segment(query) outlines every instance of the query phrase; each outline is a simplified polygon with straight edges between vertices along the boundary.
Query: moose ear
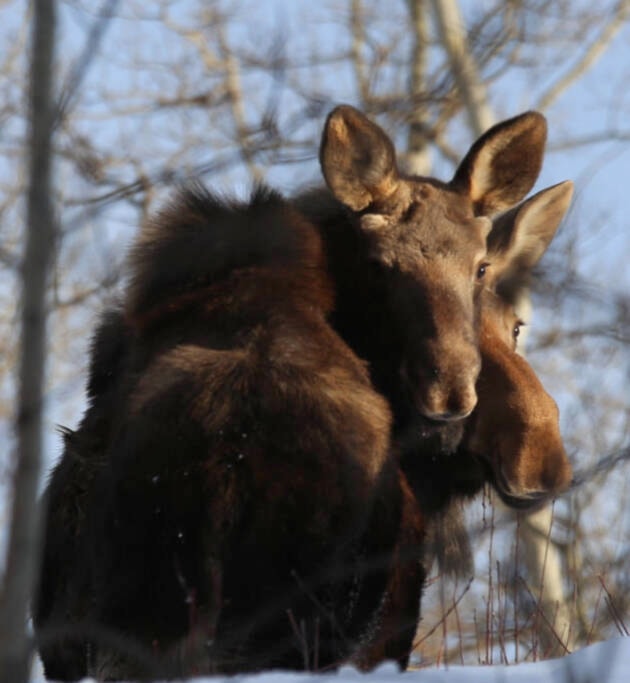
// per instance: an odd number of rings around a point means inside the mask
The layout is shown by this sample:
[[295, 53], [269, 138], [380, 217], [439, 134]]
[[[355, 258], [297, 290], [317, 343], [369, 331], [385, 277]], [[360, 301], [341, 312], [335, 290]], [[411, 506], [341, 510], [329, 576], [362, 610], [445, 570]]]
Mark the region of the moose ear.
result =
[[485, 215], [492, 216], [516, 204], [531, 190], [541, 169], [547, 130], [546, 120], [540, 113], [531, 111], [500, 123], [491, 128], [475, 142], [457, 170], [451, 184], [457, 191], [467, 194], [473, 203], [476, 215]]
[[320, 163], [324, 177], [329, 188], [337, 199], [354, 211], [360, 211], [379, 199], [386, 199], [397, 189], [399, 176], [396, 165], [395, 151], [392, 142], [382, 129], [353, 107], [345, 104], [334, 109], [329, 115], [325, 125], [320, 148]]
[[492, 229], [487, 239], [489, 259], [492, 263], [497, 279], [520, 277], [525, 278], [538, 262], [546, 250], [554, 236], [570, 204], [573, 193], [573, 183], [568, 180], [541, 191], [526, 201], [506, 212], [494, 220]]

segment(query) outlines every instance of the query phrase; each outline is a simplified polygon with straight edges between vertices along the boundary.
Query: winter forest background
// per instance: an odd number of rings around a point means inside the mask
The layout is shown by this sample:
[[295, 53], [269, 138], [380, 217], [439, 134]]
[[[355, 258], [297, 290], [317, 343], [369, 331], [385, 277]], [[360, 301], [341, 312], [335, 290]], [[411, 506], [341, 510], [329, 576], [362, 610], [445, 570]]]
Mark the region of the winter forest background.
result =
[[[625, 203], [630, 166], [630, 0], [531, 0], [335, 0], [93, 1], [27, 2], [6, 0], [0, 7], [0, 533], [3, 566], [15, 547], [9, 545], [13, 491], [32, 475], [39, 484], [61, 451], [56, 425], [76, 426], [83, 409], [87, 343], [99, 312], [116, 297], [128, 245], [142, 223], [183, 179], [196, 177], [225, 194], [244, 196], [260, 180], [288, 194], [320, 179], [317, 151], [324, 116], [340, 101], [353, 104], [378, 121], [395, 139], [409, 171], [448, 179], [472, 141], [491, 124], [530, 109], [542, 110], [549, 122], [549, 138], [543, 171], [534, 191], [570, 178], [577, 185], [573, 206], [533, 282], [531, 315], [527, 314], [527, 357], [560, 405], [562, 432], [575, 469], [576, 485], [550, 509], [525, 517], [514, 516], [489, 494], [467, 505], [467, 514], [476, 552], [475, 576], [456, 584], [432, 573], [425, 593], [415, 663], [510, 663], [559, 656], [595, 642], [630, 633], [630, 507], [625, 496], [630, 476], [630, 228]], [[37, 189], [47, 190], [46, 163], [33, 163], [33, 125], [44, 96], [28, 106], [34, 12], [55, 4], [57, 13], [52, 80], [51, 208], [37, 221]], [[23, 386], [31, 380], [20, 368], [40, 368], [32, 359], [19, 297], [42, 281], [47, 327], [40, 327], [45, 353], [42, 425], [26, 435]], [[22, 635], [23, 609], [6, 570], [0, 607], [0, 669], [14, 634]], [[29, 266], [28, 225], [37, 226], [49, 272]], [[35, 528], [27, 524], [16, 549], [25, 556]], [[34, 511], [34, 496], [26, 490], [20, 511]], [[56, 232], [47, 247], [45, 224]]]

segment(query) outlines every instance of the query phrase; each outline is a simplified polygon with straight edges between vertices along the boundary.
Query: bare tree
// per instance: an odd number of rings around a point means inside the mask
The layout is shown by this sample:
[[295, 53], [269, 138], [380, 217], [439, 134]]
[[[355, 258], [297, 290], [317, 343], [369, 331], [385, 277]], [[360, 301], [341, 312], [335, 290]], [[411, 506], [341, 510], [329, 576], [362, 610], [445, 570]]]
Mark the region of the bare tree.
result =
[[46, 365], [46, 306], [48, 277], [55, 236], [55, 223], [51, 187], [52, 143], [54, 124], [53, 72], [56, 16], [54, 0], [38, 0], [34, 4], [33, 30], [31, 44], [29, 174], [27, 205], [27, 233], [22, 275], [19, 393], [16, 418], [17, 452], [13, 465], [12, 508], [8, 553], [0, 604], [0, 678], [8, 683], [28, 680], [31, 647], [26, 632], [27, 611], [39, 557], [39, 520], [35, 503], [40, 477], [42, 457], [42, 422]]

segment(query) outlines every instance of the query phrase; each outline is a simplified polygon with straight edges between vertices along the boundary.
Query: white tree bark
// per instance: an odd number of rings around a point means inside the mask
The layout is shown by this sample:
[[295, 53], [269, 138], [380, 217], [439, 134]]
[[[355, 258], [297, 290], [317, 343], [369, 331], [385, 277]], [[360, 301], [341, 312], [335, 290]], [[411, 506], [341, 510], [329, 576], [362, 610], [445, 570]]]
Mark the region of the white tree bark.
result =
[[52, 152], [51, 147], [54, 118], [52, 71], [54, 60], [55, 0], [35, 0], [31, 45], [29, 179], [27, 202], [27, 239], [22, 271], [21, 351], [19, 366], [19, 391], [16, 421], [17, 455], [13, 467], [11, 526], [6, 568], [0, 599], [0, 682], [19, 683], [28, 679], [32, 649], [26, 632], [27, 612], [39, 558], [39, 522], [36, 501], [41, 465], [42, 439], [42, 416], [45, 374], [46, 316], [46, 288], [50, 259], [54, 244], [55, 229], [50, 189]]
[[551, 537], [553, 518], [553, 508], [548, 506], [522, 519], [520, 527], [521, 548], [527, 570], [529, 589], [538, 602], [540, 613], [534, 617], [538, 622], [536, 633], [539, 638], [537, 645], [539, 658], [559, 657], [574, 650], [576, 633], [572, 626], [572, 615], [570, 607], [564, 596], [564, 564], [561, 551]]
[[414, 111], [410, 120], [407, 150], [405, 161], [406, 169], [409, 173], [428, 177], [431, 171], [431, 157], [425, 131], [428, 121], [428, 110], [422, 103], [425, 86], [427, 58], [428, 34], [426, 4], [426, 0], [408, 0], [413, 36], [413, 46], [410, 70], [410, 95], [414, 104]]
[[488, 99], [486, 89], [480, 77], [467, 40], [465, 28], [457, 0], [431, 0], [433, 15], [442, 45], [448, 56], [451, 69], [461, 98], [466, 110], [470, 127], [476, 138], [486, 131], [495, 121]]

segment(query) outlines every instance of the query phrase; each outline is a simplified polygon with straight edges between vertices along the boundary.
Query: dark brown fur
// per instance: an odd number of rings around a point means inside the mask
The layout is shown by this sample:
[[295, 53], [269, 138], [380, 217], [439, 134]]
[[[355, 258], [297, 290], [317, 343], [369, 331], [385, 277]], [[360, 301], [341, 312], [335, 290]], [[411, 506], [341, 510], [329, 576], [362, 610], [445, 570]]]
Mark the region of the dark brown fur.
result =
[[[356, 642], [377, 617], [401, 508], [409, 510], [409, 489], [401, 483], [390, 450], [390, 407], [395, 411], [396, 441], [406, 449], [441, 431], [421, 416], [449, 419], [467, 414], [474, 405], [478, 362], [475, 301], [480, 291], [475, 274], [484, 257], [485, 221], [477, 216], [504, 208], [531, 186], [540, 165], [545, 122], [531, 113], [493, 129], [473, 147], [450, 184], [399, 175], [391, 146], [383, 132], [350, 108], [339, 108], [329, 118], [322, 146], [322, 167], [334, 196], [313, 192], [294, 203], [316, 228], [280, 199], [259, 194], [249, 206], [221, 204], [201, 191], [185, 193], [143, 233], [132, 259], [132, 278], [122, 312], [102, 326], [94, 348], [90, 387], [94, 399], [77, 435], [67, 437], [66, 451], [46, 493], [51, 502], [41, 592], [34, 614], [47, 675], [72, 678], [85, 673], [73, 649], [46, 639], [60, 622], [93, 642], [93, 672], [113, 676], [151, 675], [154, 661], [161, 675], [199, 670], [236, 671], [272, 666], [325, 666], [351, 654]], [[423, 571], [418, 559], [422, 521], [419, 516], [398, 557], [415, 557], [408, 566], [420, 592]], [[70, 541], [61, 525], [68, 493], [88, 520]], [[531, 146], [522, 179], [504, 173], [493, 149], [512, 156]], [[83, 459], [95, 460], [95, 483], [81, 482], [81, 496], [75, 493]], [[316, 662], [297, 635], [303, 620], [307, 642], [318, 642]], [[57, 548], [67, 551], [71, 568], [59, 567]], [[331, 320], [353, 352], [326, 323]]]
[[[129, 642], [125, 649], [93, 645], [93, 674], [112, 677], [168, 675], [206, 671], [235, 671], [274, 667], [327, 666], [347, 656], [380, 603], [388, 555], [399, 516], [397, 474], [389, 450], [390, 412], [384, 400], [372, 390], [365, 366], [324, 322], [332, 300], [316, 231], [278, 197], [257, 195], [249, 206], [224, 206], [200, 191], [185, 194], [142, 235], [132, 261], [133, 276], [124, 311], [128, 339], [127, 380], [115, 411], [125, 418], [112, 421], [105, 455], [107, 464], [92, 492], [96, 500], [86, 517], [91, 590], [85, 620]], [[178, 259], [179, 237], [189, 253], [204, 254], [204, 237], [210, 225], [218, 242], [258, 231], [243, 240], [255, 254], [237, 258], [232, 268], [198, 271], [190, 264], [160, 280], [161, 257], [174, 256], [175, 264], [186, 263], [186, 252]], [[304, 627], [309, 642], [317, 642], [317, 661], [307, 661], [291, 620]], [[365, 557], [384, 558], [385, 565], [366, 572], [361, 565]], [[201, 646], [193, 647], [199, 631], [204, 633]], [[152, 654], [157, 668], [146, 668]]]

